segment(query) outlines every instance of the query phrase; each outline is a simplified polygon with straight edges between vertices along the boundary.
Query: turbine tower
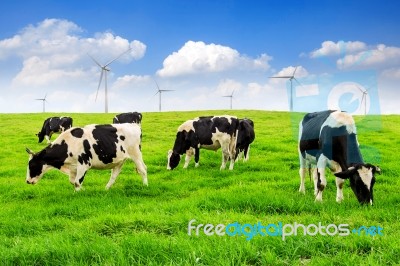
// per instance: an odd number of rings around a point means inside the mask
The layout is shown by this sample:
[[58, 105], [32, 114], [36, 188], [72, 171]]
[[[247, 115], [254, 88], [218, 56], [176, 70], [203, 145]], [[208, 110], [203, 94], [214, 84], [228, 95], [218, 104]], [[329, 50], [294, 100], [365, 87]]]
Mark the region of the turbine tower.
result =
[[39, 98], [34, 100], [41, 100], [43, 104], [43, 114], [45, 111], [45, 103], [47, 102], [46, 98], [47, 96], [47, 92], [44, 97], [45, 98]]
[[362, 94], [361, 104], [360, 102], [361, 106], [364, 100], [364, 115], [366, 115], [367, 111], [367, 99], [368, 89], [365, 90], [361, 89], [358, 85], [357, 87], [360, 91]]
[[160, 88], [156, 80], [154, 80], [156, 84], [157, 88], [157, 92], [154, 95], [154, 96], [158, 94], [159, 94], [159, 112], [161, 112], [161, 102], [162, 96], [161, 98], [162, 92], [174, 91], [175, 90], [160, 89]]
[[104, 75], [105, 96], [105, 113], [108, 113], [108, 103], [107, 84], [107, 72], [111, 71], [110, 70], [110, 68], [108, 68], [109, 65], [118, 59], [123, 55], [131, 50], [133, 48], [129, 48], [129, 49], [125, 51], [115, 58], [104, 65], [102, 65], [97, 61], [90, 55], [88, 54], [89, 57], [101, 68], [101, 72], [98, 87], [97, 89], [95, 101], [97, 101], [97, 98], [100, 86]]
[[235, 91], [235, 88], [230, 95], [221, 96], [224, 97], [230, 98], [230, 108], [232, 111], [232, 105], [233, 95]]
[[294, 80], [300, 85], [301, 85], [297, 79], [295, 77], [295, 73], [298, 67], [299, 66], [296, 66], [292, 74], [293, 75], [277, 76], [273, 76], [269, 78], [282, 78], [289, 79], [290, 83], [290, 111], [293, 111], [293, 80]]

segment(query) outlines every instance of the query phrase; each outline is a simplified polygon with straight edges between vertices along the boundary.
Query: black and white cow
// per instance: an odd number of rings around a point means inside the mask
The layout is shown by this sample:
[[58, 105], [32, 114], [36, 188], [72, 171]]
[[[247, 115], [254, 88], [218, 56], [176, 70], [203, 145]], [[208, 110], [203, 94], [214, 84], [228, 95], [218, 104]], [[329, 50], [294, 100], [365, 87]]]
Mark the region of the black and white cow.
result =
[[375, 181], [375, 173], [380, 173], [379, 167], [364, 163], [359, 147], [357, 139], [355, 122], [350, 114], [344, 112], [328, 110], [329, 111], [310, 113], [306, 115], [300, 123], [299, 128], [299, 140], [300, 178], [301, 180], [299, 192], [305, 193], [305, 177], [307, 169], [313, 168], [314, 190], [316, 201], [322, 201], [322, 193], [327, 184], [325, 173], [326, 166], [336, 175], [336, 182], [337, 190], [336, 201], [340, 203], [343, 199], [343, 186], [345, 179], [349, 179], [351, 187], [358, 200], [361, 204], [368, 203], [373, 204], [373, 188]]
[[126, 113], [122, 113], [117, 115], [113, 118], [113, 122], [114, 124], [129, 123], [136, 123], [140, 125], [141, 123], [142, 118], [142, 114], [137, 112], [128, 112]]
[[222, 163], [220, 169], [225, 169], [227, 161], [230, 160], [230, 165], [229, 169], [233, 170], [236, 151], [236, 142], [239, 125], [239, 121], [237, 117], [225, 115], [223, 116], [216, 116], [200, 117], [184, 122], [178, 129], [173, 149], [168, 152], [168, 160], [167, 169], [170, 170], [176, 168], [179, 163], [181, 154], [186, 153], [184, 168], [187, 168], [192, 156], [195, 155], [195, 162], [196, 168], [199, 164], [199, 155], [200, 148], [202, 148], [216, 151], [220, 148], [222, 149]]
[[47, 118], [44, 122], [41, 131], [35, 136], [38, 136], [39, 141], [38, 142], [40, 143], [46, 138], [47, 143], [50, 143], [50, 139], [52, 134], [56, 132], [63, 132], [68, 129], [72, 127], [73, 119], [70, 117], [49, 117], [51, 118]]
[[76, 191], [80, 190], [86, 173], [90, 168], [99, 169], [112, 169], [110, 179], [105, 189], [108, 189], [112, 186], [120, 172], [126, 159], [132, 159], [136, 165], [137, 171], [141, 176], [144, 185], [148, 185], [147, 176], [147, 168], [142, 158], [141, 147], [141, 128], [136, 124], [127, 124], [101, 125], [89, 125], [82, 128], [72, 128], [64, 132], [51, 144], [40, 152], [35, 153], [28, 149], [26, 150], [30, 155], [27, 172], [26, 182], [29, 184], [36, 184], [47, 170], [55, 168], [69, 175], [70, 183], [74, 185]]
[[254, 140], [255, 139], [254, 122], [251, 120], [246, 118], [244, 119], [240, 119], [239, 121], [239, 125], [237, 141], [236, 148], [236, 153], [235, 160], [239, 159], [237, 155], [241, 155], [242, 152], [244, 156], [244, 161], [248, 161], [249, 157], [250, 145]]

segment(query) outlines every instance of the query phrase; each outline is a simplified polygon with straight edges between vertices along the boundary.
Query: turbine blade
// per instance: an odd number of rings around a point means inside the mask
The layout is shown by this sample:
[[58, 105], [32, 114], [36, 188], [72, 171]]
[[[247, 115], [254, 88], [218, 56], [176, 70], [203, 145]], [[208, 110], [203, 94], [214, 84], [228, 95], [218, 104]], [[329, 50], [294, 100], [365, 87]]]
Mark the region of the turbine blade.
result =
[[97, 90], [96, 95], [95, 101], [97, 101], [98, 94], [100, 86], [102, 81], [103, 75], [104, 70], [102, 68], [101, 73], [98, 86]]
[[232, 92], [231, 97], [233, 97], [235, 90], [235, 88]]
[[154, 79], [153, 79], [156, 84], [157, 88], [157, 92], [161, 91], [160, 90], [159, 86], [156, 80]]
[[162, 92], [167, 91], [173, 91], [175, 90], [164, 89], [160, 89], [162, 90], [158, 90]]
[[86, 54], [101, 68], [103, 68], [103, 66], [97, 61], [89, 54]]
[[158, 91], [153, 95], [153, 97], [157, 95], [157, 94], [162, 92]]
[[131, 46], [129, 49], [125, 51], [115, 58], [104, 65], [104, 67], [108, 66], [109, 65], [113, 62], [120, 58], [121, 57], [126, 53], [131, 50], [132, 50]]
[[294, 80], [301, 86], [303, 86], [297, 79], [293, 77]]
[[272, 77], [268, 77], [271, 78], [292, 78], [292, 76], [270, 76]]
[[294, 71], [292, 75], [293, 78], [295, 75], [296, 69], [297, 71], [298, 66], [296, 66]]

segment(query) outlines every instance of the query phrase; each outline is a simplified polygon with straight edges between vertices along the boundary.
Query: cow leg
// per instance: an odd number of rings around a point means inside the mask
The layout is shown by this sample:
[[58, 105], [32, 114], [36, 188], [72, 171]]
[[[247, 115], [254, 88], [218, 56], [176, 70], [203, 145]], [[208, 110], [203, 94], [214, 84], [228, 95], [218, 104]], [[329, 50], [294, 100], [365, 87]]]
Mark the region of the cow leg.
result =
[[314, 196], [317, 196], [318, 192], [318, 172], [317, 168], [313, 168], [312, 171], [313, 178], [314, 184]]
[[106, 190], [109, 190], [111, 187], [115, 182], [117, 177], [121, 171], [122, 167], [124, 163], [120, 163], [122, 164], [117, 165], [111, 170], [111, 174], [110, 179], [106, 186]]
[[[344, 199], [343, 192], [343, 187], [345, 180], [341, 178], [336, 177], [336, 185], [337, 189], [336, 200], [339, 204]], [[342, 171], [342, 169], [338, 163], [332, 162], [332, 164], [330, 168], [332, 172], [337, 173]]]
[[143, 185], [148, 186], [147, 171], [147, 167], [144, 162], [142, 158], [142, 154], [139, 148], [140, 147], [135, 147], [133, 151], [134, 152], [130, 154], [133, 161], [135, 163], [137, 172], [141, 175]]
[[344, 199], [343, 192], [343, 185], [345, 181], [344, 179], [337, 177], [336, 176], [336, 181], [337, 191], [336, 200], [339, 204]]
[[305, 194], [305, 178], [307, 169], [306, 166], [306, 162], [302, 155], [302, 154], [299, 153], [300, 163], [299, 173], [300, 177], [300, 183], [299, 192]]
[[246, 163], [249, 159], [249, 157], [250, 145], [249, 145], [245, 147], [244, 152], [244, 161], [246, 161]]
[[45, 137], [47, 144], [51, 143], [50, 138], [50, 136], [46, 135]]
[[197, 168], [199, 165], [199, 159], [200, 153], [200, 149], [196, 147], [194, 151], [195, 155], [194, 153], [195, 157], [195, 167]]
[[78, 165], [77, 169], [75, 179], [73, 184], [75, 188], [75, 191], [78, 191], [82, 189], [82, 185], [87, 169], [83, 167], [79, 167]]
[[194, 152], [193, 148], [189, 148], [186, 152], [185, 161], [183, 168], [186, 169], [188, 166], [190, 162], [191, 158], [192, 157]]
[[315, 201], [322, 201], [322, 194], [327, 184], [326, 177], [325, 173], [326, 167], [328, 164], [328, 158], [321, 154], [317, 162], [317, 188], [318, 190]]

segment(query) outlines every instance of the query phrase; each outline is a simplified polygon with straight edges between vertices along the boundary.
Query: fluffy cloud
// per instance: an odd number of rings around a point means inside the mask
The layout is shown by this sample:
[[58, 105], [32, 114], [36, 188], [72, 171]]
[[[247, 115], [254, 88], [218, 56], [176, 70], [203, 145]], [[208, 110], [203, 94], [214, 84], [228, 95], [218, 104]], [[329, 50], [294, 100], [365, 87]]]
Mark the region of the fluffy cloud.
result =
[[347, 55], [337, 60], [337, 65], [339, 69], [346, 69], [354, 67], [361, 67], [366, 68], [364, 67], [375, 68], [385, 68], [393, 66], [398, 66], [400, 61], [400, 47], [389, 47], [382, 44], [379, 44], [376, 48], [351, 55]]
[[218, 83], [216, 94], [225, 96], [230, 95], [234, 92], [236, 92], [236, 93], [242, 88], [242, 84], [240, 82], [230, 79], [227, 79], [220, 81], [219, 85]]
[[87, 53], [99, 60], [99, 62], [105, 64], [107, 61], [102, 60], [112, 60], [131, 47], [131, 51], [119, 59], [123, 62], [128, 62], [142, 58], [146, 50], [146, 45], [136, 40], [130, 41], [119, 36], [114, 36], [111, 32], [98, 33], [93, 37], [86, 38], [79, 35], [84, 31], [72, 22], [66, 20], [56, 19], [46, 19], [36, 25], [30, 25], [26, 27], [13, 37], [6, 39], [0, 41], [0, 61], [6, 60], [11, 57], [18, 57], [22, 59], [22, 68], [13, 81], [13, 87], [31, 85], [35, 86], [54, 85], [54, 81], [64, 80], [67, 84], [69, 78], [71, 83], [73, 79], [82, 78], [86, 75], [93, 77], [92, 69], [82, 69], [89, 64]]
[[268, 61], [272, 58], [265, 54], [262, 55], [258, 58], [254, 59], [241, 55], [238, 51], [229, 47], [215, 44], [206, 44], [203, 42], [188, 41], [178, 52], [175, 52], [166, 58], [163, 63], [163, 68], [157, 71], [157, 74], [162, 77], [170, 77], [188, 74], [211, 72], [220, 72], [235, 69], [269, 69]]
[[321, 44], [321, 48], [318, 49], [310, 53], [310, 58], [315, 58], [325, 56], [334, 56], [344, 54], [352, 54], [367, 49], [367, 45], [365, 43], [358, 41], [350, 41], [346, 42], [342, 41], [335, 42], [331, 41], [325, 41]]

